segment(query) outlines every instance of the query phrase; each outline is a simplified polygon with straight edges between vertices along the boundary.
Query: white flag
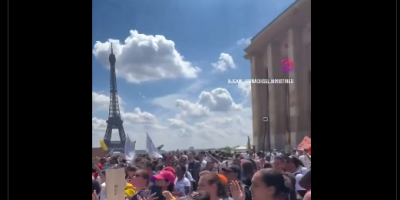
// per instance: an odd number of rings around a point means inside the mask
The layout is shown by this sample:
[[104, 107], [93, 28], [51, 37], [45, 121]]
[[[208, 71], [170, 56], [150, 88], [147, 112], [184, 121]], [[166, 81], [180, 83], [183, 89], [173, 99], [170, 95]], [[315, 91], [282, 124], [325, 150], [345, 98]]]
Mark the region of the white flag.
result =
[[135, 163], [134, 162], [134, 161], [136, 154], [135, 149], [135, 145], [136, 141], [132, 142], [134, 143], [132, 144], [130, 139], [128, 135], [127, 134], [127, 138], [125, 144], [125, 150], [124, 155], [125, 153], [125, 159], [131, 164]]
[[158, 150], [153, 143], [148, 133], [146, 132], [147, 137], [146, 140], [146, 149], [150, 157], [157, 158], [162, 158], [161, 154], [158, 151]]

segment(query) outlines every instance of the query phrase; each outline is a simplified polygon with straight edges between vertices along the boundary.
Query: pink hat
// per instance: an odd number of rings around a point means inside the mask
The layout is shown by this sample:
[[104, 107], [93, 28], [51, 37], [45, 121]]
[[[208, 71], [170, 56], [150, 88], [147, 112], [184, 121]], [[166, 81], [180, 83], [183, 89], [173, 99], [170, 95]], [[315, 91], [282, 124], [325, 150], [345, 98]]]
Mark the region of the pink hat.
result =
[[167, 180], [171, 183], [174, 184], [175, 179], [175, 175], [170, 171], [162, 170], [159, 174], [155, 175], [154, 175], [151, 177], [155, 180], [159, 180], [162, 179]]
[[175, 174], [175, 169], [171, 167], [166, 167], [162, 170], [173, 172], [171, 173]]

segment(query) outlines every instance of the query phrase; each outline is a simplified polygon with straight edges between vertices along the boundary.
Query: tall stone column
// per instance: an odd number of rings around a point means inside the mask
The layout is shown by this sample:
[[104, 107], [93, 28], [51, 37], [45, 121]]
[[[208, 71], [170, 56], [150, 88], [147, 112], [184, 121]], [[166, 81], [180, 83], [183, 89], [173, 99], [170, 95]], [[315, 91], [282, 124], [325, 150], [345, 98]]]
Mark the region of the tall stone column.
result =
[[[262, 116], [261, 106], [262, 102], [260, 98], [261, 94], [261, 89], [260, 84], [251, 84], [252, 100], [252, 108], [253, 130], [253, 143], [255, 146], [257, 151], [258, 151], [262, 150], [263, 132], [263, 128], [262, 130], [263, 125], [261, 120]], [[261, 78], [259, 73], [263, 66], [262, 56], [260, 55], [256, 55], [251, 58], [251, 78]]]
[[[270, 131], [270, 122], [266, 122], [262, 121], [263, 116], [264, 117], [270, 117], [269, 108], [269, 97], [268, 84], [258, 84], [259, 86], [260, 98], [261, 106], [260, 104], [261, 118], [257, 120], [261, 120], [261, 125], [260, 129], [262, 130], [261, 134], [262, 138], [262, 141], [265, 146], [264, 145], [264, 150], [267, 151], [272, 148], [269, 144], [273, 145], [272, 144], [272, 142], [269, 142], [270, 138], [268, 138], [267, 132]], [[257, 76], [258, 75], [263, 79], [267, 79], [269, 75], [268, 74], [268, 69], [266, 63], [266, 54], [267, 53], [263, 52], [262, 57], [262, 62], [263, 60], [262, 66], [258, 72]]]
[[[270, 122], [271, 132], [272, 148], [280, 150], [285, 148], [285, 138], [287, 122], [285, 108], [285, 84], [268, 84], [269, 96], [269, 100]], [[280, 47], [279, 43], [270, 43], [267, 47], [267, 52], [266, 57], [269, 74], [269, 78], [279, 79], [280, 78], [285, 78], [285, 74], [281, 69], [281, 60]]]
[[294, 84], [290, 84], [289, 88], [290, 92], [291, 105], [292, 107], [290, 111], [292, 116], [291, 120], [290, 120], [292, 132], [294, 132], [291, 143], [297, 145], [305, 136], [310, 135], [311, 126], [310, 122], [310, 118], [307, 109], [308, 91], [308, 71], [306, 55], [307, 50], [302, 40], [302, 28], [297, 27], [295, 28], [291, 28], [288, 32], [288, 58], [293, 60], [294, 66], [293, 71], [288, 72], [290, 78], [294, 79]]

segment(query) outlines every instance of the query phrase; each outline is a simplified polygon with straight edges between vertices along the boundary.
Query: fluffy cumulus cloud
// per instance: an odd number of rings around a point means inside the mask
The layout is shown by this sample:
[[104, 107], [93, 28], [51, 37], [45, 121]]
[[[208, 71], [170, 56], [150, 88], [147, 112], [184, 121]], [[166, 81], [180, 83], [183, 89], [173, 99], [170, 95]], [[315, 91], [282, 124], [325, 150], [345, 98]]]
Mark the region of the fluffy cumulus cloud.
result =
[[[156, 146], [164, 144], [164, 148], [169, 150], [176, 149], [187, 149], [191, 146], [198, 148], [212, 148], [228, 146], [246, 145], [247, 140], [247, 136], [252, 134], [251, 111], [250, 107], [244, 107], [234, 101], [227, 89], [223, 88], [216, 88], [210, 91], [201, 91], [197, 100], [193, 101], [186, 99], [176, 99], [175, 102], [167, 102], [175, 105], [157, 106], [164, 112], [172, 111], [170, 115], [165, 115], [159, 116], [149, 112], [143, 111], [137, 107], [131, 111], [121, 110], [125, 131], [132, 139], [137, 141], [137, 149], [145, 149], [145, 133], [149, 132]], [[93, 145], [98, 146], [99, 141], [104, 135], [106, 127], [106, 121], [95, 116], [92, 120], [93, 134]], [[96, 105], [97, 110], [107, 108], [108, 101], [101, 100], [108, 97], [104, 94], [105, 98], [93, 98], [93, 105]], [[101, 95], [93, 91], [94, 96]], [[175, 109], [170, 108], [175, 106]]]
[[129, 82], [139, 83], [146, 81], [152, 81], [162, 79], [171, 79], [180, 77], [189, 78], [196, 78], [201, 69], [197, 67], [190, 62], [184, 59], [182, 55], [176, 50], [174, 42], [161, 35], [147, 35], [138, 33], [136, 30], [131, 30], [129, 35], [123, 43], [118, 40], [110, 39], [108, 41], [102, 42], [98, 41], [94, 46], [93, 51], [94, 56], [105, 66], [109, 68], [109, 62], [108, 58], [111, 50], [110, 45], [112, 42], [113, 46], [113, 50], [117, 60], [116, 65], [117, 75], [124, 78]]
[[225, 53], [221, 53], [219, 59], [216, 63], [212, 63], [212, 65], [214, 69], [214, 71], [219, 72], [223, 72], [228, 70], [229, 69], [235, 69], [236, 67], [236, 66], [233, 59], [229, 54]]
[[216, 88], [210, 92], [204, 91], [200, 94], [198, 103], [208, 108], [213, 111], [217, 111], [226, 112], [232, 110], [240, 110], [242, 109], [241, 105], [236, 104], [233, 100], [230, 94], [227, 89], [221, 88]]
[[238, 85], [238, 87], [241, 93], [244, 97], [249, 98], [251, 94], [251, 83], [249, 82], [239, 82]]
[[242, 38], [235, 43], [238, 45], [243, 46], [247, 46], [251, 44], [251, 37], [249, 38]]

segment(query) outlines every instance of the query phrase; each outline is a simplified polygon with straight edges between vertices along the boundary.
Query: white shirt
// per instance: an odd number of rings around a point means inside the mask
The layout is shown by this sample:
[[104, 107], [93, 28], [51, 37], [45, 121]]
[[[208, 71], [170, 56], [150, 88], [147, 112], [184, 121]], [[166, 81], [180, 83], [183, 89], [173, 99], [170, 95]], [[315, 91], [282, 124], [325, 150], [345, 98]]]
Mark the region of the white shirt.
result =
[[186, 172], [185, 177], [186, 178], [190, 181], [193, 181], [194, 180], [190, 172]]
[[176, 192], [177, 190], [180, 194], [185, 195], [186, 195], [185, 191], [185, 187], [189, 187], [190, 189], [191, 184], [189, 180], [188, 179], [184, 177], [182, 180], [178, 181], [178, 178], [175, 179], [175, 186]]
[[203, 160], [201, 163], [201, 168], [204, 169], [206, 167], [207, 161]]
[[301, 160], [304, 165], [304, 167], [309, 168], [310, 166], [310, 162], [309, 158], [305, 155], [300, 155], [299, 158], [300, 162]]
[[249, 154], [245, 153], [242, 154], [244, 155], [242, 155], [244, 159], [248, 159], [249, 158]]
[[296, 191], [301, 190], [307, 190], [303, 188], [299, 185], [299, 181], [303, 178], [302, 177], [310, 170], [304, 167], [299, 167], [299, 169], [293, 173], [291, 174], [295, 177], [296, 181], [295, 187]]
[[100, 200], [106, 200], [107, 195], [106, 194], [106, 183], [105, 182], [101, 184], [101, 191], [99, 197]]

